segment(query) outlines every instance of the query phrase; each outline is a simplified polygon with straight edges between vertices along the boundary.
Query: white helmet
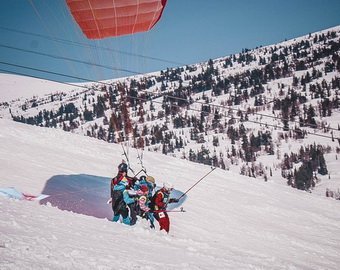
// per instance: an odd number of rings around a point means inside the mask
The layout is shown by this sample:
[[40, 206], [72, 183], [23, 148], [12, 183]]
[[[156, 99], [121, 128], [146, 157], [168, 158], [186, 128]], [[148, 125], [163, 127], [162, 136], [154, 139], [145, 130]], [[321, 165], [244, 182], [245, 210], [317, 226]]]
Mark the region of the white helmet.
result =
[[163, 188], [168, 191], [169, 191], [169, 192], [173, 190], [173, 185], [167, 182], [166, 182], [164, 183], [163, 184]]

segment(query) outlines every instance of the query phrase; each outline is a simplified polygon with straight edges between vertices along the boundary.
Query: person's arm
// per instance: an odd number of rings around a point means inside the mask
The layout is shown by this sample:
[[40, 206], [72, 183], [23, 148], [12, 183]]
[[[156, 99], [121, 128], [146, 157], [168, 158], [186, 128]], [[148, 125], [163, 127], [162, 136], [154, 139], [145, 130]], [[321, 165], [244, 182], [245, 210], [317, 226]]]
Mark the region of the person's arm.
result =
[[111, 181], [110, 190], [111, 199], [113, 197], [113, 193], [114, 183], [115, 178], [114, 177]]
[[129, 190], [124, 190], [123, 195], [123, 199], [126, 204], [130, 204], [135, 202], [135, 199], [130, 197], [128, 191]]
[[175, 198], [171, 198], [169, 201], [169, 203], [178, 203], [179, 201], [179, 199]]

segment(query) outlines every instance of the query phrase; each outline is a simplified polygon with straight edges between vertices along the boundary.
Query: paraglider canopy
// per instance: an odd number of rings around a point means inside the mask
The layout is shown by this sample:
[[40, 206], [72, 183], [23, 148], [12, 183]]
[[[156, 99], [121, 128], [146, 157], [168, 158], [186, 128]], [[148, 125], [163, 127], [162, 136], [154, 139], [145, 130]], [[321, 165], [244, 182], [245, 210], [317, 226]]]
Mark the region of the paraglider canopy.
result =
[[144, 32], [150, 30], [159, 20], [166, 4], [167, 0], [66, 0], [66, 2], [72, 15], [88, 39], [99, 39], [107, 37], [113, 37], [132, 34], [139, 32]]

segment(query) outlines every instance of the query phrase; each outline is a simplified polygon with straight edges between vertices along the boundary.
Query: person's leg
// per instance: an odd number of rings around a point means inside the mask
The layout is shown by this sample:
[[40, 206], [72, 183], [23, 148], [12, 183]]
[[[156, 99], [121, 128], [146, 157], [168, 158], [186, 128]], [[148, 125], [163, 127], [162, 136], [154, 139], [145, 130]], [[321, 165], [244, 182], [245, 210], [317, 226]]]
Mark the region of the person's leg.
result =
[[160, 212], [159, 214], [158, 212], [159, 219], [158, 221], [160, 226], [160, 230], [165, 230], [168, 234], [170, 227], [170, 221], [167, 213], [165, 212]]
[[152, 214], [153, 213], [148, 213], [150, 212], [146, 213], [147, 219], [149, 220], [150, 224], [150, 228], [154, 229], [155, 228], [154, 223], [155, 218], [154, 217]]
[[114, 222], [118, 222], [120, 218], [119, 209], [117, 204], [116, 201], [112, 201], [112, 205], [113, 215], [114, 213], [112, 221]]
[[134, 202], [133, 204], [130, 204], [128, 205], [130, 210], [130, 219], [131, 217], [130, 225], [135, 225], [135, 224], [137, 220], [136, 206]]
[[114, 214], [112, 221], [114, 222], [118, 222], [120, 217], [120, 214]]
[[125, 204], [124, 206], [122, 206], [120, 210], [120, 214], [121, 214], [123, 219], [123, 223], [127, 225], [130, 225], [131, 219], [128, 214], [128, 210]]

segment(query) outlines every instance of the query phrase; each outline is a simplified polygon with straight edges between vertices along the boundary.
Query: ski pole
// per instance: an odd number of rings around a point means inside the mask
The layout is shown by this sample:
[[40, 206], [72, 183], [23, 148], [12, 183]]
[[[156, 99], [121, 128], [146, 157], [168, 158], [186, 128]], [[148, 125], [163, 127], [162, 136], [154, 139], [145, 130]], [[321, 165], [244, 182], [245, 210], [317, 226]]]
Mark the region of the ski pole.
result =
[[216, 167], [212, 167], [211, 170], [202, 177], [193, 185], [184, 193], [177, 199], [179, 200], [185, 195], [194, 187], [201, 181], [206, 177], [212, 172], [216, 169]]
[[181, 208], [180, 210], [160, 210], [150, 211], [148, 212], [153, 213], [168, 212], [187, 212], [185, 210]]

